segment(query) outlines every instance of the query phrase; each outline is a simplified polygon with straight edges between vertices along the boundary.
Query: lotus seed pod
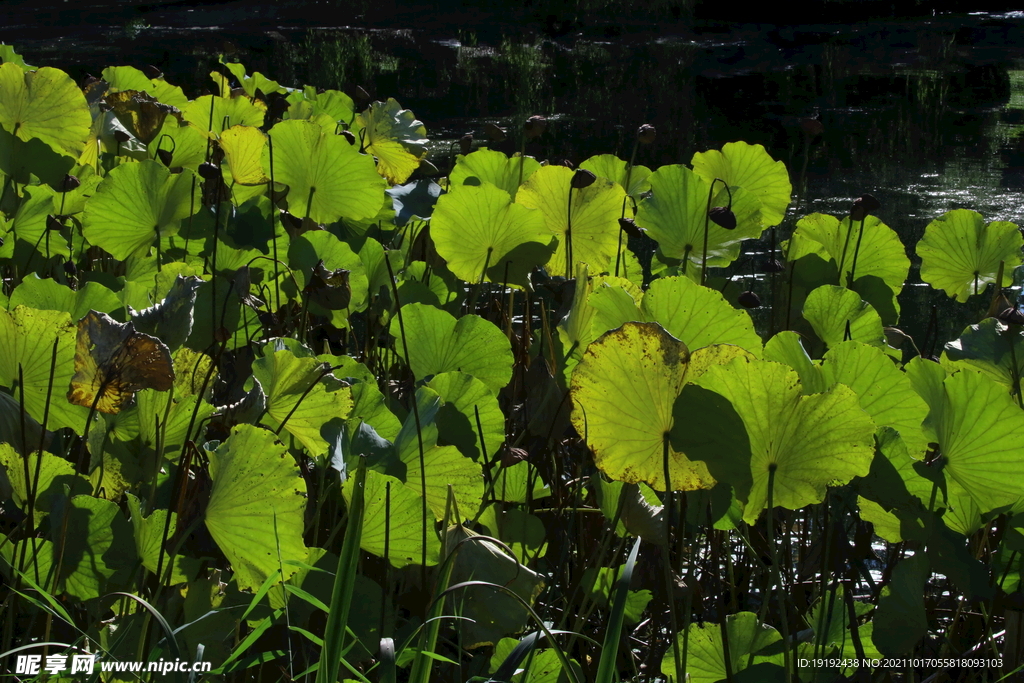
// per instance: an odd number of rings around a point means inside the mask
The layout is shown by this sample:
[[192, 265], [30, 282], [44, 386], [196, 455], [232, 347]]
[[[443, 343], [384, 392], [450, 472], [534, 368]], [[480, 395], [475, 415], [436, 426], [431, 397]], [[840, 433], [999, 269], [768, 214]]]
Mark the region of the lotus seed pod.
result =
[[596, 181], [596, 177], [594, 173], [585, 169], [577, 169], [574, 174], [571, 183], [571, 187], [578, 190], [588, 187]]
[[873, 213], [879, 209], [881, 205], [876, 198], [869, 194], [865, 194], [856, 200], [851, 211], [851, 220], [856, 221], [861, 221], [865, 219], [867, 215]]
[[205, 162], [198, 167], [198, 174], [204, 179], [208, 181], [219, 179], [221, 175], [220, 169], [214, 164], [209, 162]]
[[800, 126], [802, 130], [807, 137], [812, 138], [822, 134], [824, 130], [824, 126], [819, 120], [811, 118], [805, 118], [800, 120]]
[[485, 135], [493, 142], [499, 143], [503, 142], [508, 138], [505, 130], [492, 123], [487, 123], [484, 127]]
[[154, 80], [162, 78], [163, 76], [161, 69], [151, 64], [147, 64], [149, 65], [144, 66], [142, 70], [145, 75], [149, 78]]
[[762, 268], [763, 271], [767, 273], [776, 273], [785, 271], [785, 265], [779, 259], [769, 258], [765, 262]]
[[656, 138], [656, 130], [654, 126], [650, 124], [642, 124], [637, 131], [637, 138], [640, 143], [646, 145], [652, 144]]
[[166, 167], [170, 167], [173, 158], [173, 154], [170, 150], [162, 149], [158, 149], [157, 152], [157, 156], [160, 160]]
[[712, 221], [721, 227], [728, 230], [732, 230], [736, 228], [737, 223], [735, 215], [728, 207], [714, 207], [709, 212], [709, 216]]
[[753, 291], [748, 290], [740, 293], [737, 299], [742, 306], [748, 309], [752, 309], [760, 307], [761, 303], [759, 296]]
[[62, 192], [70, 192], [80, 187], [81, 183], [78, 177], [67, 173], [62, 180], [61, 189]]
[[643, 236], [644, 232], [643, 228], [642, 228], [636, 224], [634, 219], [628, 218], [620, 218], [618, 221], [620, 229], [631, 237], [639, 238]]
[[524, 134], [527, 140], [532, 140], [538, 138], [546, 131], [547, 125], [547, 119], [543, 116], [535, 115], [526, 120], [524, 127]]
[[119, 129], [115, 129], [113, 133], [114, 139], [120, 144], [126, 143], [132, 138], [128, 133], [124, 131]]
[[472, 149], [472, 145], [474, 138], [472, 134], [467, 133], [460, 138], [459, 142], [459, 146], [461, 154], [466, 155], [470, 153]]

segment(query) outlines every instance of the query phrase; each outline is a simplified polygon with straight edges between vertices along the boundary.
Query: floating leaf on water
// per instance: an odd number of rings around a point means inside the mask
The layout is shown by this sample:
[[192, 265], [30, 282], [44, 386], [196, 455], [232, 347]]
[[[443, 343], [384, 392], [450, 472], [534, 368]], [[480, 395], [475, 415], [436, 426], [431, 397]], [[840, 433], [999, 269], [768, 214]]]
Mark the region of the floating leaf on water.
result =
[[71, 380], [67, 398], [73, 404], [88, 407], [95, 405], [97, 411], [115, 415], [139, 390], [149, 388], [165, 392], [173, 385], [174, 377], [169, 350], [159, 339], [135, 331], [131, 323], [118, 323], [105, 314], [92, 311], [79, 322], [75, 355], [75, 374]]

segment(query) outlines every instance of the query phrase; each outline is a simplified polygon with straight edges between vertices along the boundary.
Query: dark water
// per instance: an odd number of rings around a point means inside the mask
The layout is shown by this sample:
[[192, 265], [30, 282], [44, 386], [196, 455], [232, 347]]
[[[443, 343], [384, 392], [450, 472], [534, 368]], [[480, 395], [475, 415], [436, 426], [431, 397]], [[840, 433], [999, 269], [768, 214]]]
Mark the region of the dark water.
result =
[[[941, 337], [954, 338], [984, 305], [954, 306], [940, 293], [919, 287], [913, 248], [929, 221], [952, 208], [972, 208], [991, 220], [1024, 221], [1024, 12], [794, 25], [747, 24], [665, 18], [659, 21], [545, 25], [524, 14], [441, 17], [376, 2], [376, 27], [323, 26], [328, 3], [311, 0], [282, 7], [236, 3], [210, 8], [171, 5], [134, 13], [99, 10], [41, 16], [23, 11], [0, 34], [0, 40], [14, 44], [32, 64], [60, 66], [78, 78], [112, 64], [155, 64], [194, 97], [213, 86], [208, 76], [221, 52], [287, 85], [306, 83], [351, 91], [357, 84], [379, 99], [394, 96], [427, 124], [435, 164], [445, 169], [449, 144], [468, 131], [479, 135], [486, 121], [517, 129], [530, 114], [546, 114], [551, 132], [527, 153], [577, 163], [593, 154], [611, 152], [628, 158], [635, 128], [646, 121], [658, 127], [657, 143], [640, 149], [637, 162], [650, 166], [690, 161], [692, 154], [736, 139], [761, 144], [788, 166], [796, 190], [790, 215], [779, 230], [785, 237], [798, 217], [814, 211], [845, 214], [854, 198], [868, 191], [881, 201], [880, 217], [900, 234], [914, 263], [902, 300], [904, 329], [921, 336], [932, 304], [942, 304]], [[809, 141], [798, 126], [801, 117], [819, 117], [825, 133]]]

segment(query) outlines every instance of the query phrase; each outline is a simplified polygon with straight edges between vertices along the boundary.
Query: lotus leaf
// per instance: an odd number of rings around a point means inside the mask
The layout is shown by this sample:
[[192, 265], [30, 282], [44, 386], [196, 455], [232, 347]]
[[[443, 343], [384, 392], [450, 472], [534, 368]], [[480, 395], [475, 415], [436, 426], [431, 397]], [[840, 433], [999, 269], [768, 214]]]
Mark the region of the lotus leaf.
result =
[[813, 362], [801, 342], [799, 334], [791, 331], [784, 331], [774, 335], [764, 346], [764, 359], [788, 365], [798, 372], [804, 394], [820, 393], [827, 389], [819, 366]]
[[444, 445], [454, 445], [467, 457], [480, 462], [488, 462], [505, 441], [505, 418], [494, 392], [481, 380], [461, 372], [446, 372], [434, 376], [427, 386], [439, 395], [444, 404], [438, 411], [437, 420], [439, 440]]
[[220, 144], [231, 172], [233, 181], [241, 185], [263, 185], [270, 181], [262, 165], [262, 159], [267, 142], [266, 135], [256, 127], [236, 125], [223, 131], [221, 135]]
[[868, 302], [861, 300], [860, 295], [843, 287], [824, 285], [811, 292], [805, 301], [803, 314], [823, 343], [829, 348], [849, 339], [878, 347], [886, 347], [885, 337], [881, 320], [878, 314]]
[[252, 76], [247, 76], [245, 68], [241, 63], [233, 62], [226, 62], [221, 55], [219, 62], [226, 67], [231, 74], [235, 77], [241, 87], [248, 97], [252, 98], [256, 98], [258, 91], [265, 96], [283, 90], [277, 82], [270, 79], [258, 72], [253, 73]]
[[[738, 189], [733, 190], [732, 209], [737, 218], [737, 228], [728, 230], [707, 219], [710, 182], [684, 166], [674, 165], [660, 167], [649, 178], [653, 194], [639, 204], [636, 220], [637, 224], [646, 229], [648, 234], [658, 242], [661, 254], [667, 258], [684, 261], [681, 269], [698, 277], [703, 255], [705, 224], [708, 228], [707, 239], [708, 266], [725, 267], [738, 257], [742, 240], [760, 237], [762, 229], [758, 202], [752, 194]], [[716, 192], [711, 201], [711, 207], [726, 206], [729, 201], [728, 190], [716, 183]]]
[[86, 282], [76, 291], [49, 278], [41, 278], [33, 274], [26, 277], [12, 292], [9, 306], [13, 308], [20, 305], [42, 310], [63, 311], [70, 313], [73, 320], [79, 320], [92, 310], [108, 313], [123, 313], [124, 308], [116, 294], [97, 282]]
[[[421, 497], [398, 479], [372, 470], [367, 470], [365, 484], [365, 509], [361, 542], [362, 549], [379, 557], [385, 557], [385, 547], [388, 551], [387, 559], [392, 566], [399, 568], [412, 564], [420, 564], [423, 552], [422, 533], [424, 523], [421, 513]], [[436, 565], [439, 559], [440, 542], [432, 521], [428, 521], [426, 555], [427, 565]], [[354, 477], [349, 477], [344, 484], [343, 491], [346, 503], [351, 502]]]
[[695, 153], [691, 161], [695, 173], [709, 183], [716, 178], [722, 179], [732, 187], [739, 187], [752, 194], [760, 204], [761, 226], [768, 227], [781, 223], [789, 204], [792, 187], [784, 162], [773, 160], [762, 145], [753, 145], [740, 141], [725, 144], [721, 151], [712, 150], [702, 153]]
[[[608, 154], [602, 154], [590, 158], [580, 163], [579, 168], [592, 171], [597, 177], [606, 178], [622, 186], [628, 195], [638, 200], [642, 194], [650, 190], [651, 186], [648, 179], [652, 172], [649, 168], [641, 165], [636, 165], [630, 168], [628, 163], [614, 155]], [[628, 206], [626, 216], [632, 215], [632, 206]]]
[[[739, 489], [736, 496], [744, 501], [744, 521], [754, 523], [767, 503], [770, 473], [774, 471], [774, 505], [795, 509], [823, 500], [826, 486], [846, 483], [854, 477], [867, 475], [872, 460], [874, 423], [859, 405], [855, 391], [838, 384], [825, 393], [802, 396], [797, 373], [789, 367], [777, 363], [741, 357], [727, 364], [712, 367], [697, 380], [698, 385], [727, 398], [745, 426], [750, 448], [749, 469], [753, 478], [749, 495]], [[742, 461], [746, 455], [740, 449], [722, 453], [727, 458]], [[723, 429], [725, 425], [713, 427], [704, 423], [701, 428]]]
[[194, 214], [198, 207], [198, 198], [194, 195], [190, 173], [172, 174], [160, 163], [148, 159], [136, 164], [123, 164], [113, 169], [100, 184], [85, 210], [83, 232], [91, 243], [103, 248], [116, 258], [123, 260], [134, 254], [141, 254], [150, 248], [155, 240], [177, 232], [182, 220]]
[[[581, 585], [595, 602], [605, 608], [610, 606], [613, 590], [624, 568], [620, 566], [615, 568], [601, 567], [589, 567], [584, 573]], [[645, 589], [638, 591], [628, 590], [625, 606], [624, 617], [627, 622], [633, 624], [639, 623], [642, 614], [652, 597], [651, 591]]]
[[263, 126], [267, 107], [261, 100], [251, 100], [245, 97], [224, 97], [213, 95], [204, 95], [192, 101], [182, 110], [183, 118], [213, 139], [219, 138], [224, 131], [236, 125], [259, 127]]
[[269, 145], [264, 155], [264, 168], [268, 176], [273, 176], [275, 182], [289, 185], [288, 198], [289, 213], [297, 217], [308, 217], [319, 223], [331, 223], [343, 217], [357, 220], [375, 216], [380, 208], [385, 181], [376, 173], [372, 158], [362, 154], [342, 136], [327, 134], [318, 125], [305, 121], [281, 121], [270, 130], [270, 137], [273, 141], [273, 173], [271, 173], [271, 149]]
[[130, 573], [137, 561], [137, 556], [131, 526], [114, 502], [86, 495], [77, 495], [57, 505], [51, 515], [51, 533], [60, 574], [59, 578], [63, 583], [62, 592], [75, 599], [83, 601], [97, 598], [107, 592], [121, 588], [130, 580]]
[[672, 407], [686, 380], [690, 355], [686, 345], [671, 336], [659, 324], [632, 322], [604, 335], [590, 345], [572, 376], [573, 424], [593, 451], [597, 466], [612, 479], [634, 483], [643, 481], [660, 490], [666, 490], [664, 458], [667, 450], [668, 467], [672, 490], [693, 490], [712, 487], [715, 483], [704, 462], [691, 462], [684, 453], [675, 451], [668, 440], [674, 423]]
[[917, 253], [922, 259], [921, 278], [932, 286], [943, 289], [950, 297], [954, 297], [960, 302], [966, 302], [969, 296], [983, 291], [989, 283], [994, 282], [1001, 262], [1007, 272], [1021, 264], [1021, 248], [1024, 243], [1017, 225], [1006, 221], [994, 221], [986, 225], [980, 213], [966, 209], [955, 209], [930, 222], [917, 246]]
[[333, 419], [344, 420], [350, 413], [352, 406], [351, 390], [346, 387], [330, 390], [323, 380], [328, 373], [316, 359], [308, 357], [298, 357], [289, 349], [276, 350], [267, 346], [264, 356], [253, 363], [253, 375], [262, 387], [267, 397], [266, 413], [263, 421], [278, 431], [286, 430], [302, 443], [313, 456], [321, 456], [327, 452], [328, 444], [320, 432], [325, 424]]
[[140, 70], [130, 66], [105, 67], [100, 78], [110, 86], [108, 92], [128, 91], [130, 90], [146, 92], [157, 100], [164, 104], [181, 109], [188, 105], [189, 101], [180, 87], [169, 84], [162, 77], [150, 79]]
[[[61, 232], [48, 229], [48, 217], [53, 211], [52, 205], [55, 193], [48, 187], [44, 186], [28, 187], [24, 192], [25, 196], [14, 215], [10, 230], [18, 240], [27, 244], [34, 250], [48, 256], [70, 256], [67, 240]], [[15, 239], [9, 239], [6, 244], [0, 247], [0, 257], [15, 257]]]
[[1007, 325], [994, 318], [988, 318], [977, 324], [967, 327], [959, 338], [946, 344], [942, 357], [942, 364], [951, 371], [961, 368], [968, 368], [981, 372], [990, 378], [1008, 387], [1013, 394], [1019, 394], [1021, 377], [1024, 373], [1024, 331], [1019, 325]]
[[901, 560], [894, 570], [890, 584], [884, 587], [873, 620], [872, 642], [879, 651], [889, 658], [911, 652], [917, 644], [928, 632], [928, 622], [925, 606], [924, 590], [926, 582], [931, 575], [930, 565], [924, 554], [918, 554]]
[[395, 341], [399, 354], [408, 354], [411, 371], [420, 380], [433, 375], [455, 370], [472, 375], [496, 392], [505, 386], [511, 377], [513, 359], [509, 340], [495, 325], [475, 315], [467, 315], [458, 319], [446, 312], [423, 304], [413, 303], [402, 306], [402, 320], [405, 326], [404, 336], [410, 344], [406, 347], [398, 316], [392, 319], [390, 332]]
[[375, 102], [364, 112], [358, 115], [357, 121], [366, 151], [377, 158], [377, 172], [392, 184], [403, 184], [418, 167], [420, 162], [426, 155], [426, 129], [410, 110], [403, 109], [395, 99], [390, 98], [385, 102]]
[[[37, 521], [46, 516], [53, 506], [53, 501], [64, 496], [66, 486], [72, 495], [87, 494], [93, 490], [88, 480], [76, 472], [70, 462], [44, 451], [41, 463], [36, 452], [29, 452], [27, 458], [28, 470], [33, 476], [36, 497], [34, 514]], [[23, 511], [27, 512], [29, 497], [29, 488], [24, 476], [25, 464], [21, 455], [16, 452], [12, 444], [0, 442], [0, 464], [6, 472], [6, 480], [10, 488], [11, 498]], [[39, 442], [28, 445], [32, 451], [36, 450]], [[37, 466], [39, 470], [39, 478], [34, 479]]]
[[486, 148], [482, 148], [465, 155], [458, 155], [456, 164], [449, 177], [449, 190], [455, 192], [465, 185], [471, 186], [489, 183], [503, 190], [514, 200], [520, 188], [520, 184], [528, 179], [541, 165], [536, 159], [519, 155], [509, 158], [502, 152]]
[[[281, 567], [282, 560], [304, 560], [307, 554], [303, 538], [306, 485], [294, 460], [270, 432], [252, 425], [239, 425], [232, 429], [231, 435], [214, 450], [209, 453], [212, 487], [204, 518], [208, 531], [231, 563], [239, 588], [257, 590], [265, 579]], [[295, 566], [284, 565], [284, 579], [295, 573]]]
[[[573, 189], [571, 199], [569, 195], [574, 171], [562, 166], [547, 166], [538, 170], [525, 181], [516, 198], [517, 203], [540, 210], [550, 233], [558, 237], [557, 248], [545, 267], [550, 275], [571, 276], [575, 271], [575, 263], [584, 262], [596, 269], [603, 269], [615, 259], [619, 236], [618, 220], [625, 195], [622, 187], [606, 179], [599, 179], [582, 190]], [[569, 263], [567, 251], [570, 247], [573, 264]]]
[[[783, 638], [773, 627], [759, 623], [756, 613], [740, 612], [726, 617], [726, 630], [728, 639], [729, 657], [728, 670], [735, 675], [752, 666], [764, 663], [782, 665], [782, 654], [767, 655], [758, 654]], [[719, 624], [695, 623], [689, 626], [687, 635], [677, 634], [680, 652], [687, 647], [686, 674], [691, 683], [716, 683], [728, 676], [722, 632]], [[667, 676], [675, 677], [676, 665], [673, 652], [674, 648], [670, 647], [661, 664], [661, 672]]]
[[547, 264], [555, 248], [555, 238], [548, 228], [541, 212], [510, 201], [509, 195], [488, 182], [477, 187], [467, 186], [439, 198], [431, 224], [431, 235], [438, 252], [455, 275], [463, 280], [474, 283], [482, 280], [528, 286], [530, 273], [534, 267]]
[[41, 140], [57, 153], [76, 158], [81, 154], [89, 137], [91, 118], [85, 98], [72, 79], [63, 71], [49, 67], [27, 72], [13, 62], [5, 62], [0, 67], [0, 125], [9, 133], [26, 142], [34, 138]]
[[[160, 559], [161, 545], [168, 511], [163, 509], [154, 510], [148, 517], [143, 516], [141, 502], [134, 495], [128, 494], [127, 498], [134, 535], [135, 544], [142, 563], [149, 571], [155, 573]], [[162, 569], [167, 577], [166, 584], [171, 585], [187, 582], [196, 575], [199, 568], [199, 561], [181, 554], [175, 555], [172, 564], [169, 552], [164, 552], [164, 559]], [[168, 529], [168, 537], [173, 538], [176, 532], [177, 522], [177, 514], [171, 513], [171, 520]]]

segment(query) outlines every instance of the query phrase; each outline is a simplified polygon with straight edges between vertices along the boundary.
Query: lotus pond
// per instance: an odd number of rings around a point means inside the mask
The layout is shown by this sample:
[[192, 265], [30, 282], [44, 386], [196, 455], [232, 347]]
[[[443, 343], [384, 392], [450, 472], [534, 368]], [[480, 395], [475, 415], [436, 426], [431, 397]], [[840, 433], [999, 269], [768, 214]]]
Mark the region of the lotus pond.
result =
[[[760, 145], [737, 141], [696, 153], [687, 164], [638, 164], [659, 141], [653, 125], [631, 132], [621, 155], [596, 153], [574, 168], [526, 153], [553, 134], [538, 115], [458, 139], [427, 163], [427, 126], [398, 102], [279, 82], [225, 58], [209, 75], [215, 92], [192, 99], [157, 71], [115, 65], [78, 84], [59, 68], [29, 66], [13, 48], [0, 48], [0, 483], [3, 658], [12, 672], [16, 655], [96, 654], [101, 661], [210, 661], [212, 673], [173, 675], [184, 680], [347, 681], [996, 681], [1023, 667], [1020, 576], [1024, 534], [1024, 318], [1017, 299], [1023, 240], [1017, 225], [963, 207], [935, 215], [919, 239], [905, 241], [881, 219], [887, 209], [867, 194], [837, 212], [790, 215], [794, 172]], [[900, 294], [909, 283], [972, 322], [947, 339], [935, 307], [923, 334], [902, 333]], [[97, 668], [90, 681], [150, 680]], [[59, 680], [59, 671], [16, 672], [17, 680]], [[911, 252], [920, 259], [920, 283], [909, 281]], [[800, 121], [808, 139], [820, 134], [820, 121]]]

